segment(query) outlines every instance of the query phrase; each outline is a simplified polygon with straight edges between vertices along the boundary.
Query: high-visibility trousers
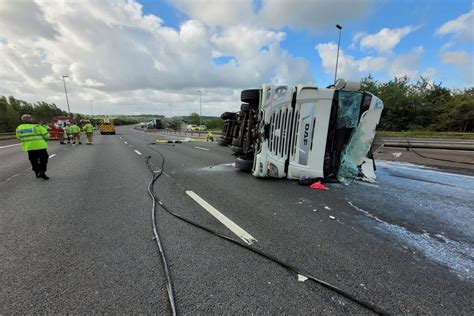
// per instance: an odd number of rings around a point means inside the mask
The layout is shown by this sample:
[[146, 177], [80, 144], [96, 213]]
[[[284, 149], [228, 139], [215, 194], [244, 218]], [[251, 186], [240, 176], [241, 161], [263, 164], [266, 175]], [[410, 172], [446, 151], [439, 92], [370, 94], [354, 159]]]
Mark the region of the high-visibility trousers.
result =
[[88, 143], [92, 143], [93, 141], [93, 132], [86, 132], [87, 142]]

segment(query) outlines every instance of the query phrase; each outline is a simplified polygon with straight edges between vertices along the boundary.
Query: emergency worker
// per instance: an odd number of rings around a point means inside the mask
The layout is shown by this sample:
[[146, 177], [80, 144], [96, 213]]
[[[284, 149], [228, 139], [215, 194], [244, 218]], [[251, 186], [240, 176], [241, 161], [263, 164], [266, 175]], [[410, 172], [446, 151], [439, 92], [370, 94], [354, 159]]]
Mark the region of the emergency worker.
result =
[[49, 156], [47, 151], [49, 136], [47, 128], [35, 123], [31, 115], [25, 114], [20, 117], [23, 123], [18, 126], [16, 130], [16, 138], [21, 142], [23, 151], [28, 152], [28, 157], [32, 165], [32, 169], [35, 173], [36, 177], [48, 180], [49, 178], [45, 173], [47, 169], [47, 165]]
[[67, 139], [67, 143], [70, 144], [70, 141], [72, 137], [72, 134], [70, 128], [70, 123], [68, 122], [66, 122], [66, 126], [65, 126], [64, 130], [66, 134]]
[[79, 126], [74, 123], [73, 122], [70, 126], [70, 132], [72, 133], [73, 143], [75, 145], [77, 140], [78, 144], [82, 144], [81, 141], [80, 136], [81, 130]]
[[60, 145], [61, 144], [65, 144], [64, 139], [65, 130], [64, 129], [61, 125], [58, 125], [57, 127], [58, 133], [58, 137]]
[[90, 144], [89, 145], [93, 144], [93, 132], [94, 128], [90, 121], [86, 121], [86, 123], [83, 127], [83, 131], [85, 132], [86, 136], [87, 139], [86, 144]]
[[210, 130], [207, 134], [207, 141], [213, 141], [213, 135], [211, 131]]

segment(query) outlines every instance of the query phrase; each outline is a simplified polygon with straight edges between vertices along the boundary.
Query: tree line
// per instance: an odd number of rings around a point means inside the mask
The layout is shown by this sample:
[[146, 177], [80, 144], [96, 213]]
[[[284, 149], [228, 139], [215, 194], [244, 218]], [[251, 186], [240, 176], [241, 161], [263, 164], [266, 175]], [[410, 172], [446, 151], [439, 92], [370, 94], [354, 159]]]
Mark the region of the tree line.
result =
[[370, 92], [379, 97], [385, 103], [378, 129], [386, 131], [419, 131], [452, 132], [474, 132], [474, 87], [462, 90], [445, 88], [439, 83], [434, 83], [426, 78], [421, 77], [415, 82], [410, 82], [408, 77], [395, 78], [387, 82], [379, 82], [370, 76], [363, 79], [361, 90]]
[[[384, 108], [378, 129], [385, 131], [432, 131], [455, 132], [474, 132], [474, 87], [462, 90], [443, 87], [441, 83], [434, 83], [422, 77], [415, 82], [411, 82], [408, 77], [395, 78], [387, 82], [379, 82], [370, 76], [362, 79], [362, 85], [361, 90], [370, 92], [379, 97], [384, 102]], [[55, 116], [68, 114], [53, 103], [51, 104], [44, 102], [30, 103], [10, 97], [0, 96], [0, 132], [12, 132], [20, 122], [21, 115], [27, 113], [33, 115], [39, 122], [46, 123], [52, 120]], [[202, 122], [209, 129], [215, 129], [222, 128], [224, 122], [219, 118], [203, 118]], [[200, 124], [200, 119], [198, 113], [194, 113], [182, 119], [188, 124]], [[116, 123], [121, 124], [133, 124], [138, 123], [138, 119], [121, 115]], [[169, 125], [179, 125], [179, 121], [172, 119]], [[74, 113], [76, 120], [80, 120], [84, 115]]]

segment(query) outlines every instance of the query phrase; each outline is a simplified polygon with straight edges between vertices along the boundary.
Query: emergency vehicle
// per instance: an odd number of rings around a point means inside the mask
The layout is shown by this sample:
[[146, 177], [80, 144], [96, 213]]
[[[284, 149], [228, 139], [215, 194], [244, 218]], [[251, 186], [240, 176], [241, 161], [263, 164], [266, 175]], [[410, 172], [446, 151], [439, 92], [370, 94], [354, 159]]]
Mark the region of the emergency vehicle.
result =
[[75, 119], [73, 117], [65, 116], [56, 116], [50, 124], [48, 124], [48, 132], [50, 136], [49, 139], [52, 140], [59, 140], [59, 138], [60, 134], [64, 135], [64, 129], [66, 125], [76, 123]]
[[99, 120], [99, 128], [100, 134], [116, 134], [116, 130], [115, 126], [113, 122], [107, 118], [105, 118]]
[[[360, 83], [339, 79], [335, 85], [325, 88], [302, 85], [297, 86], [265, 84], [259, 89], [243, 90], [241, 94], [241, 110], [232, 124], [228, 123], [232, 128], [232, 139], [230, 147], [236, 157], [236, 167], [242, 170], [251, 172], [255, 177], [267, 177], [297, 179], [337, 179], [342, 182], [347, 183], [358, 177], [370, 181], [375, 181], [375, 165], [370, 151], [375, 135], [375, 131], [380, 119], [384, 103], [371, 93], [360, 91]], [[226, 120], [234, 118], [226, 115]]]

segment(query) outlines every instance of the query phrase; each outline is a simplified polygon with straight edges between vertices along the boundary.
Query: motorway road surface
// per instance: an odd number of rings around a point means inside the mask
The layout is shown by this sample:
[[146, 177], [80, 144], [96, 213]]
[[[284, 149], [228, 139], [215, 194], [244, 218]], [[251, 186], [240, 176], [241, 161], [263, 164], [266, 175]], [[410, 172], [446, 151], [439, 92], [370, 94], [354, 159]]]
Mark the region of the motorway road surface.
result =
[[[474, 176], [456, 175], [408, 164], [378, 161], [378, 183], [328, 184], [330, 191], [318, 191], [284, 180], [257, 179], [233, 169], [231, 151], [214, 143], [193, 143], [150, 145], [157, 137], [128, 127], [120, 127], [119, 135], [95, 136], [95, 146], [50, 144], [49, 181], [37, 180], [29, 168], [27, 157], [14, 142], [0, 144], [0, 266], [1, 280], [0, 313], [99, 312], [118, 313], [169, 313], [164, 275], [152, 232], [151, 202], [146, 189], [151, 176], [144, 159], [150, 155], [153, 165], [160, 165], [159, 150], [166, 158], [165, 175], [156, 182], [155, 190], [169, 208], [219, 232], [271, 254], [392, 313], [473, 314], [474, 286]], [[209, 313], [344, 314], [368, 313], [365, 309], [309, 280], [299, 281], [298, 276], [265, 259], [187, 224], [158, 209], [157, 216], [174, 283], [178, 314]], [[213, 215], [215, 209], [231, 221], [226, 226]]]

